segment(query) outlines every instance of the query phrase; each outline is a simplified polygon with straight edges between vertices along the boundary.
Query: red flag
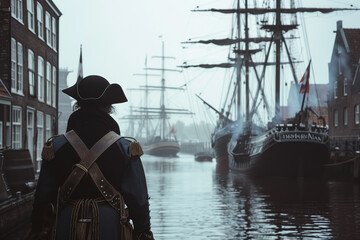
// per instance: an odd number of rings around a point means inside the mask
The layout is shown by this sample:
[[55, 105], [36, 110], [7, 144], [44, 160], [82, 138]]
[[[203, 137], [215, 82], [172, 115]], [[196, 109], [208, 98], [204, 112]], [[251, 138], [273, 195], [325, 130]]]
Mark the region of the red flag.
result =
[[310, 67], [311, 59], [310, 61], [307, 68], [306, 69], [306, 70], [300, 81], [300, 83], [302, 83], [300, 90], [300, 93], [303, 94], [304, 94], [306, 90], [306, 93], [309, 93], [309, 85], [310, 71]]

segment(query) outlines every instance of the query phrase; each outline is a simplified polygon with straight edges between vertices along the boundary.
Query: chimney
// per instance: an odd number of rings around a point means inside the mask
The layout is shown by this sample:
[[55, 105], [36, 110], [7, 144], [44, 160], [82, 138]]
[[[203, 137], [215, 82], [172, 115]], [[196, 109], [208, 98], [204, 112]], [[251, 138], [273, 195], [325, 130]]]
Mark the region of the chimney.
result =
[[337, 31], [341, 29], [342, 29], [342, 21], [340, 20], [338, 21], [337, 22]]

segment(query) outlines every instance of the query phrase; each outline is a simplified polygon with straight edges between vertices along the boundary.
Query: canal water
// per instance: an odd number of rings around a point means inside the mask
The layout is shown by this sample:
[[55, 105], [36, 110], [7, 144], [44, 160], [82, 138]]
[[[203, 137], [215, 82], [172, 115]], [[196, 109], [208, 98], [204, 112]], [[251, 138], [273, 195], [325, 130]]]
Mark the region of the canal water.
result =
[[148, 156], [142, 156], [150, 197], [151, 221], [155, 239], [162, 240], [189, 239], [189, 240], [212, 239], [346, 239], [352, 240], [360, 239], [360, 193], [359, 184], [351, 180], [290, 179], [272, 179], [251, 178], [218, 168], [215, 162], [196, 162], [192, 155], [180, 155], [176, 158], [163, 158]]
[[[253, 239], [257, 240], [270, 239], [329, 239], [352, 240], [360, 239], [360, 191], [359, 184], [351, 180], [287, 179], [271, 179], [251, 178], [231, 172], [219, 169], [215, 162], [195, 162], [193, 155], [180, 155], [176, 158], [163, 158], [148, 156], [142, 156], [149, 191], [152, 229], [156, 240], [230, 240]], [[12, 234], [7, 236], [6, 240], [22, 240], [30, 225], [26, 224]]]

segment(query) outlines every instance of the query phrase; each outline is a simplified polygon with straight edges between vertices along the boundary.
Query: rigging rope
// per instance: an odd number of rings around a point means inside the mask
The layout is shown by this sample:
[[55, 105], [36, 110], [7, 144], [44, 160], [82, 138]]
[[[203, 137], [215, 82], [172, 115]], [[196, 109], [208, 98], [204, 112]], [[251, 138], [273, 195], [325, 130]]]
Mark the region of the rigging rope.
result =
[[345, 164], [353, 161], [357, 159], [358, 159], [358, 157], [354, 157], [354, 158], [344, 161], [336, 163], [328, 164], [323, 164], [322, 166], [328, 167], [329, 166], [335, 166]]

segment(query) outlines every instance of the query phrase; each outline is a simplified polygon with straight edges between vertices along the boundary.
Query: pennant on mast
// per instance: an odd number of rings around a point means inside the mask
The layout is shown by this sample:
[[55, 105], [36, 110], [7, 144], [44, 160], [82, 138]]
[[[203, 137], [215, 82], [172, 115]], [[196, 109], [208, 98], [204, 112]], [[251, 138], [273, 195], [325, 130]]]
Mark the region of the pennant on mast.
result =
[[83, 78], [83, 73], [82, 58], [82, 44], [80, 47], [80, 56], [79, 60], [78, 73], [77, 82], [79, 83]]

